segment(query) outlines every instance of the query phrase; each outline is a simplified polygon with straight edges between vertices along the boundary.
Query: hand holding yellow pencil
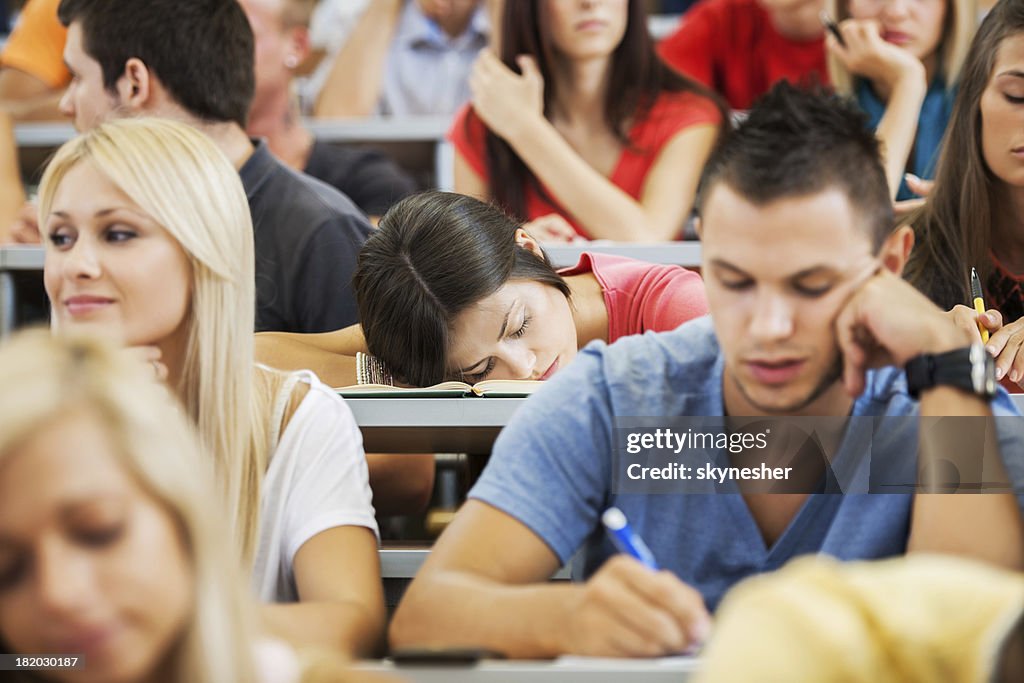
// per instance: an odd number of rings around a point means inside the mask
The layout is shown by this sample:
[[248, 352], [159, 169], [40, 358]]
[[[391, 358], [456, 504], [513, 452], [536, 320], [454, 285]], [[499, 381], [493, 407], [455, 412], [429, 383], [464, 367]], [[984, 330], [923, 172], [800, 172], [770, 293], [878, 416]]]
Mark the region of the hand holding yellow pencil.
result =
[[[971, 289], [973, 306], [977, 313], [983, 315], [986, 311], [982, 288], [980, 279], [975, 268], [971, 268]], [[985, 326], [979, 321], [978, 326], [983, 344], [989, 342], [989, 333]]]

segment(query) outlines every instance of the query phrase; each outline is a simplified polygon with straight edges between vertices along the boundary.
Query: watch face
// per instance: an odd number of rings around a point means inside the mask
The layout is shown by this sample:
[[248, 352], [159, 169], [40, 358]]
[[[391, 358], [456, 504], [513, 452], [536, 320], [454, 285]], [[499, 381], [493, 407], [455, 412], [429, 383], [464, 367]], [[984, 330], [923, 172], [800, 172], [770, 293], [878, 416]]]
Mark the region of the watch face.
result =
[[994, 365], [994, 360], [982, 344], [973, 344], [970, 348], [971, 378], [974, 392], [982, 397], [993, 398], [996, 392], [996, 383]]

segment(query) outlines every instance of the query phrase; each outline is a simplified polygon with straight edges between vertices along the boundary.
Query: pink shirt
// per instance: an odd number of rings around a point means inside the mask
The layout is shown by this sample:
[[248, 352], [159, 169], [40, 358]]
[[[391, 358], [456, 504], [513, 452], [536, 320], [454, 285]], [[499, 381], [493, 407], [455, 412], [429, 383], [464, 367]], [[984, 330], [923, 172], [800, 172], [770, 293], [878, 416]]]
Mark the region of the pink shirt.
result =
[[708, 314], [708, 308], [702, 280], [698, 274], [680, 266], [652, 264], [619, 256], [584, 252], [576, 266], [559, 270], [560, 275], [567, 276], [592, 272], [602, 288], [609, 319], [609, 344], [621, 337], [651, 331], [670, 331], [687, 321]]

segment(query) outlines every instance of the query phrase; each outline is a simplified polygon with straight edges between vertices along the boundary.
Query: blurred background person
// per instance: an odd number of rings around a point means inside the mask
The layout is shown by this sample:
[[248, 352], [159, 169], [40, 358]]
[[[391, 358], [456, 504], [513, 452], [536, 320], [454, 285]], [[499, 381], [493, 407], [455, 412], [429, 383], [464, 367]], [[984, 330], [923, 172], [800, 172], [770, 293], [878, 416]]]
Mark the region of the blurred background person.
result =
[[484, 2], [480, 0], [375, 0], [363, 3], [362, 14], [354, 0], [326, 0], [317, 20], [338, 48], [336, 54], [325, 58], [313, 112], [322, 117], [409, 116], [450, 115], [469, 98], [468, 77], [477, 53], [488, 44], [491, 28]]
[[309, 23], [318, 0], [240, 0], [252, 26], [255, 42], [255, 91], [246, 128], [251, 137], [265, 138], [272, 153], [287, 165], [330, 184], [349, 197], [375, 223], [392, 204], [415, 191], [416, 187], [411, 177], [385, 155], [372, 149], [333, 144], [317, 140], [303, 123], [294, 84], [295, 71], [310, 56]]

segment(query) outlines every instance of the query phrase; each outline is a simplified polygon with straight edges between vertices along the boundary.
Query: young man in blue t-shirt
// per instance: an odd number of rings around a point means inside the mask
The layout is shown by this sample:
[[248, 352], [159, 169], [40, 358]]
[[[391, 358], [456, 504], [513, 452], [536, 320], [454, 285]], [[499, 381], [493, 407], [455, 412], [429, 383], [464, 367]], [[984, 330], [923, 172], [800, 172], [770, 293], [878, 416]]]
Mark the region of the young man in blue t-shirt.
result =
[[[917, 551], [950, 552], [1020, 569], [1024, 552], [1020, 502], [1007, 482], [1024, 483], [1024, 444], [1017, 419], [997, 425], [999, 440], [980, 437], [951, 453], [946, 447], [963, 435], [924, 426], [919, 416], [977, 416], [961, 430], [991, 427], [991, 415], [1016, 415], [1005, 393], [996, 393], [993, 363], [980, 345], [976, 315], [965, 306], [946, 314], [898, 277], [914, 242], [910, 228], [892, 230], [893, 216], [878, 147], [861, 114], [846, 101], [778, 85], [710, 160], [699, 197], [704, 272], [711, 315], [670, 332], [626, 338], [611, 346], [593, 344], [527, 402], [497, 440], [489, 466], [411, 586], [391, 625], [392, 645], [474, 645], [525, 658], [570, 653], [612, 656], [654, 656], [682, 651], [708, 635], [711, 611], [728, 588], [745, 577], [777, 568], [794, 556], [821, 552], [843, 559], [870, 559]], [[825, 486], [766, 493], [742, 483], [698, 493], [651, 495], [625, 491], [617, 420], [639, 417], [730, 416], [850, 418], [845, 428], [823, 438], [835, 456], [817, 460]], [[940, 472], [947, 459], [965, 456], [966, 466], [987, 459], [984, 482], [1004, 482], [988, 496], [916, 495], [919, 473]], [[611, 506], [620, 507], [664, 570], [658, 572], [613, 551], [600, 527], [601, 513]], [[544, 581], [577, 553], [582, 584], [556, 585]], [[861, 455], [871, 459], [865, 485], [858, 487], [851, 460]], [[747, 456], [726, 453], [727, 465]]]

